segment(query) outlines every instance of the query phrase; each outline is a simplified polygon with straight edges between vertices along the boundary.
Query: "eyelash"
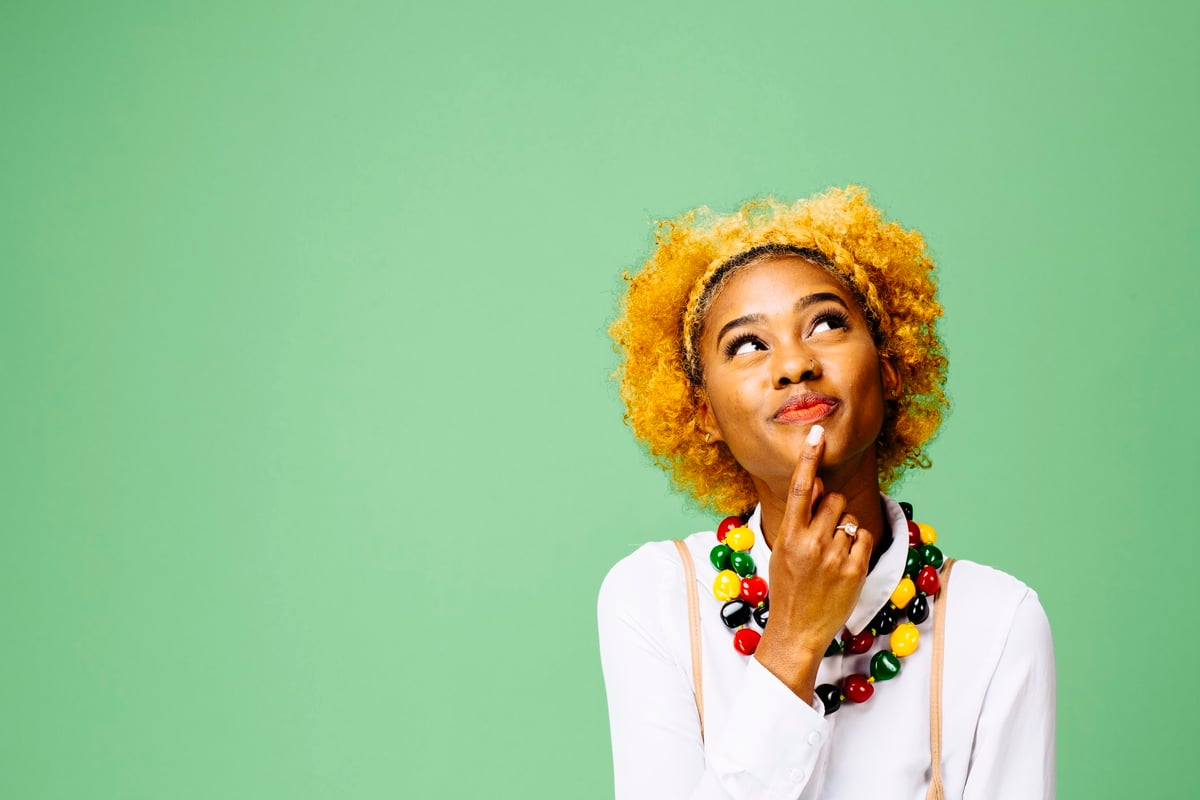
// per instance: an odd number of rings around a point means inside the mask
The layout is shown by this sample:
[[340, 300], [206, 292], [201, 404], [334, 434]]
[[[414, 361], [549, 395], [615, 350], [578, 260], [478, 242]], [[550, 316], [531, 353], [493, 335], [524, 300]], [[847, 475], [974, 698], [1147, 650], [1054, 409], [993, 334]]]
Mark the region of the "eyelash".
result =
[[850, 317], [844, 310], [838, 309], [830, 309], [821, 313], [814, 321], [814, 327], [821, 322], [827, 322], [831, 323], [831, 327], [837, 327], [844, 328], [849, 327]]
[[[813, 321], [812, 325], [813, 329], [822, 322], [829, 323], [832, 329], [843, 329], [849, 327], [849, 315], [842, 309], [830, 309], [820, 313]], [[749, 342], [765, 347], [761, 339], [755, 335], [747, 333], [735, 337], [727, 342], [723, 349], [723, 353], [727, 359], [734, 357], [741, 346]]]
[[723, 353], [727, 359], [734, 357], [741, 346], [749, 342], [755, 343], [759, 345], [764, 345], [759, 337], [751, 334], [743, 334], [733, 338], [727, 342], [723, 349]]

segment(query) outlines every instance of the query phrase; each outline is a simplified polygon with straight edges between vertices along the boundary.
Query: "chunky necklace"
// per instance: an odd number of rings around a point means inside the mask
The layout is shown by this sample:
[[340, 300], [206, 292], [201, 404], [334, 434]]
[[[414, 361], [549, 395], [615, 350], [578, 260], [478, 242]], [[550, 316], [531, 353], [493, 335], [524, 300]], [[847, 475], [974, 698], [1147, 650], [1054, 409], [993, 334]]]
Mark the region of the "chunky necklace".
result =
[[[857, 673], [844, 677], [839, 684], [823, 684], [815, 688], [827, 715], [837, 711], [844, 699], [861, 704], [873, 696], [874, 683], [890, 680], [900, 673], [901, 658], [916, 651], [920, 638], [917, 626], [929, 618], [929, 599], [940, 591], [939, 570], [945, 558], [936, 544], [937, 535], [933, 526], [914, 522], [912, 506], [901, 501], [909, 532], [909, 546], [904, 574], [887, 602], [862, 632], [853, 635], [847, 628], [840, 639], [833, 640], [825, 653], [825, 658], [842, 652], [861, 654], [868, 652], [877, 637], [888, 636], [887, 644], [878, 650], [870, 660], [869, 675]], [[721, 621], [733, 632], [733, 647], [748, 657], [756, 651], [762, 634], [751, 626], [751, 621], [764, 630], [769, 621], [769, 592], [766, 580], [757, 574], [757, 568], [749, 552], [756, 538], [743, 517], [731, 515], [720, 522], [716, 534], [718, 543], [710, 552], [710, 560], [717, 571], [712, 593], [722, 604]]]

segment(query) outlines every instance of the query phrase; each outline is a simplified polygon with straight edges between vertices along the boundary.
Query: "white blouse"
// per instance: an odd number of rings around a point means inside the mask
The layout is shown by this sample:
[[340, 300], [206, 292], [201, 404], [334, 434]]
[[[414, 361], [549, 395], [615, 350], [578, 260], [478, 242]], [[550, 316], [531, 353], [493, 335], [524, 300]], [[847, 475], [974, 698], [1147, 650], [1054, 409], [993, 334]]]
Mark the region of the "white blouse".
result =
[[[732, 798], [856, 800], [924, 800], [930, 778], [929, 700], [932, 615], [918, 627], [922, 638], [916, 652], [904, 658], [899, 676], [876, 684], [873, 696], [860, 706], [845, 700], [837, 712], [825, 718], [819, 698], [805, 703], [754, 658], [737, 653], [710, 588], [715, 572], [707, 556], [716, 538], [710, 530], [686, 538], [695, 567], [701, 619], [704, 738], [701, 733], [694, 695], [684, 573], [678, 552], [670, 541], [646, 544], [611, 568], [600, 590], [598, 614], [601, 657], [608, 698], [616, 798]], [[1026, 800], [1055, 797], [1055, 669], [1049, 623], [1034, 591], [1009, 575], [971, 562], [957, 561], [948, 590], [944, 656], [942, 770], [946, 798]], [[887, 601], [904, 571], [909, 536], [903, 511], [892, 499], [884, 498], [894, 539], [869, 575], [847, 627], [860, 632]], [[869, 662], [879, 643], [868, 654], [825, 657], [816, 684], [837, 683], [844, 675], [869, 672]], [[768, 576], [770, 552], [761, 534], [760, 511], [747, 522], [757, 536], [751, 553], [761, 575]]]

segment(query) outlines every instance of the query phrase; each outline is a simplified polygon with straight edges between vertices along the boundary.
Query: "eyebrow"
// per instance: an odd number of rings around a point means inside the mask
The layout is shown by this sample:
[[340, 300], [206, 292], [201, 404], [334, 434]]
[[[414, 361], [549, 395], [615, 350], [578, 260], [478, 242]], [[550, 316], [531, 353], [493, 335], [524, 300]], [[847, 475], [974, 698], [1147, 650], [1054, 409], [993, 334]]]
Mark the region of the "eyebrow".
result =
[[[803, 297], [794, 305], [794, 311], [799, 312], [815, 304], [828, 301], [834, 302], [849, 310], [845, 302], [839, 295], [829, 292], [818, 292]], [[736, 318], [725, 324], [718, 333], [716, 341], [719, 343], [730, 330], [746, 324], [755, 323], [764, 323], [766, 319], [765, 315], [758, 313], [753, 313]]]

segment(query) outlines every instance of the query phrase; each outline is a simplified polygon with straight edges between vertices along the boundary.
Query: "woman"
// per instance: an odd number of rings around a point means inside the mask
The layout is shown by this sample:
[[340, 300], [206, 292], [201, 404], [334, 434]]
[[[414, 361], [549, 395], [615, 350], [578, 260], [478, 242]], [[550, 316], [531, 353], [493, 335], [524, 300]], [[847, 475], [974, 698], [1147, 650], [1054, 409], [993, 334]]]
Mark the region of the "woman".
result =
[[[945, 357], [934, 324], [942, 313], [921, 234], [885, 220], [853, 186], [791, 205], [757, 201], [724, 218], [701, 209], [660, 227], [655, 251], [631, 282], [612, 335], [624, 357], [619, 372], [628, 423], [677, 485], [719, 515], [741, 515], [683, 541], [648, 543], [617, 564], [606, 577], [599, 599], [599, 631], [612, 734], [616, 795], [622, 798], [926, 798], [1038, 798], [1054, 796], [1055, 679], [1049, 625], [1035, 593], [1012, 577], [969, 561], [957, 564], [950, 585], [933, 527], [937, 509], [919, 509], [912, 524], [906, 508], [883, 494], [908, 467], [928, 467], [925, 449], [945, 411]], [[940, 605], [944, 619], [935, 648], [932, 633]], [[689, 584], [698, 590], [697, 609], [689, 612]], [[931, 686], [935, 672], [942, 675], [940, 692]]]

